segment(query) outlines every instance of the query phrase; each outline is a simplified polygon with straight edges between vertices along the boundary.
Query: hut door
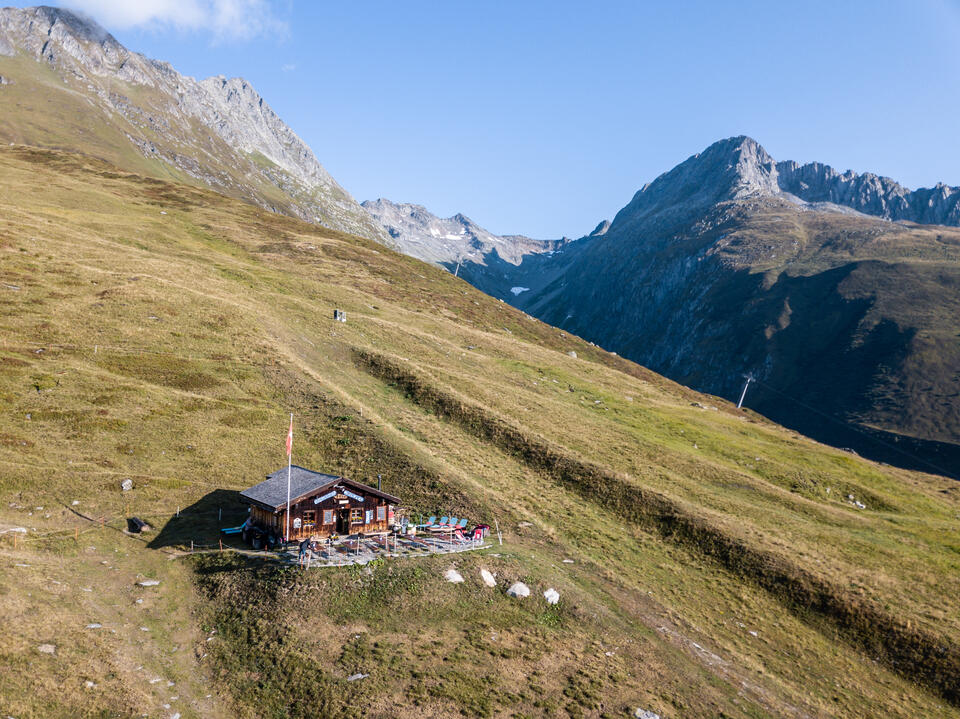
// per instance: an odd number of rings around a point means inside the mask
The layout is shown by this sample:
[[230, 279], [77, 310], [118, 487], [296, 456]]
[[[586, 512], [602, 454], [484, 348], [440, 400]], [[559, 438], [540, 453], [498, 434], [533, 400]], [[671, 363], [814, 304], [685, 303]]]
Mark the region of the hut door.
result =
[[340, 507], [337, 511], [336, 530], [339, 535], [346, 535], [350, 533], [350, 511], [349, 507]]

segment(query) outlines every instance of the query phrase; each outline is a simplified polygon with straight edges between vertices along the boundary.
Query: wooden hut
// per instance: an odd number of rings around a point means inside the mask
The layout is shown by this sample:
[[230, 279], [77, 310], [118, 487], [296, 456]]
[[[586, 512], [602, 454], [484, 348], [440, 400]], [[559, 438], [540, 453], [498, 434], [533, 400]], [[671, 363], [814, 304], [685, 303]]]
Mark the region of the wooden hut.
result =
[[[400, 498], [347, 478], [321, 473], [293, 465], [290, 474], [290, 539], [388, 531]], [[251, 505], [251, 522], [268, 534], [282, 538], [286, 525], [288, 468], [283, 468], [268, 475], [266, 480], [241, 492], [241, 501]]]

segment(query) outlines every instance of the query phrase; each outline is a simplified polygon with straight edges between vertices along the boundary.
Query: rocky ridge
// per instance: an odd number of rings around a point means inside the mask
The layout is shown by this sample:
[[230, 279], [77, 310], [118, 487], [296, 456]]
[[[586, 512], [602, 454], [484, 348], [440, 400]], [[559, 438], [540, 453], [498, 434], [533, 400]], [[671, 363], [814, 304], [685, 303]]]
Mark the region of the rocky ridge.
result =
[[180, 74], [168, 63], [152, 60], [127, 49], [95, 22], [62, 8], [0, 8], [0, 55], [13, 58], [22, 53], [52, 68], [61, 78], [68, 91], [82, 93], [104, 113], [106, 122], [115, 124], [144, 156], [167, 164], [212, 187], [244, 197], [267, 208], [389, 243], [388, 237], [321, 165], [310, 148], [286, 125], [249, 83], [240, 78], [214, 77], [201, 81]]
[[801, 165], [791, 160], [776, 164], [779, 189], [809, 202], [828, 202], [848, 207], [864, 213], [890, 220], [905, 220], [921, 224], [960, 225], [960, 188], [938, 183], [934, 188], [922, 188], [911, 191], [891, 179], [868, 173], [858, 174], [848, 170], [841, 173], [829, 166], [816, 162]]

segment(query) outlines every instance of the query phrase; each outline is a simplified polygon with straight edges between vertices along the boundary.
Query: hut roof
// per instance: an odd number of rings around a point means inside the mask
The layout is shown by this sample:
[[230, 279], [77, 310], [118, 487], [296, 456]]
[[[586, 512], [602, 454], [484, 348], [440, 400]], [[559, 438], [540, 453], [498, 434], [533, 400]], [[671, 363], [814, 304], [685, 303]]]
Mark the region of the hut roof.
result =
[[[396, 504], [400, 502], [399, 498], [348, 478], [316, 472], [293, 464], [290, 471], [290, 503], [337, 485], [342, 485], [383, 498], [389, 502]], [[268, 475], [266, 480], [241, 492], [240, 497], [247, 502], [277, 511], [283, 508], [287, 501], [287, 468], [282, 468]]]

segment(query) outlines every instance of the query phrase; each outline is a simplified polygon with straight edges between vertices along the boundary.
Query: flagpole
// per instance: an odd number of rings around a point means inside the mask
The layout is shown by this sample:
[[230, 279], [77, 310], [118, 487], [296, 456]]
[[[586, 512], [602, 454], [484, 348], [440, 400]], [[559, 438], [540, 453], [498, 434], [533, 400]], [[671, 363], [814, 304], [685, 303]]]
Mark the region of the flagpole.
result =
[[287, 493], [286, 524], [285, 541], [289, 543], [290, 511], [291, 472], [292, 466], [292, 437], [293, 413], [290, 414], [290, 428], [288, 436], [288, 470]]

